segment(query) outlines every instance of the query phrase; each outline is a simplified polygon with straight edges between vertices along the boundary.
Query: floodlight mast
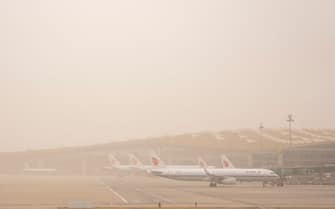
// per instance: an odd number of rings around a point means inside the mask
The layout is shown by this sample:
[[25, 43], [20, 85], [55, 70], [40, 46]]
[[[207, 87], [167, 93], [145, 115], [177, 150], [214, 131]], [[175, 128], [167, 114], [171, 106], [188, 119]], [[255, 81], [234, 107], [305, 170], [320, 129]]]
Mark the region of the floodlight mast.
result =
[[293, 145], [292, 144], [292, 123], [294, 122], [293, 115], [291, 114], [288, 115], [288, 120], [287, 121], [289, 124], [289, 146]]
[[260, 141], [260, 150], [262, 153], [263, 149], [263, 131], [264, 127], [262, 121], [259, 126]]

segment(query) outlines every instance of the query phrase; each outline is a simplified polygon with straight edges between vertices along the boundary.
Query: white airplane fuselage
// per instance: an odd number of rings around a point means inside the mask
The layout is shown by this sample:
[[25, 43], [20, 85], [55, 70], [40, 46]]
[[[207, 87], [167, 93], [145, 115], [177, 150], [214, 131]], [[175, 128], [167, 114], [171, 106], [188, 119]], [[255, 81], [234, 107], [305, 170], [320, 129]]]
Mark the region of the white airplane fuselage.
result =
[[[158, 170], [163, 169], [161, 170], [172, 169], [187, 169], [185, 170], [192, 169], [201, 169], [201, 166], [195, 165], [163, 165], [159, 166], [149, 165], [137, 165], [139, 166], [134, 166], [135, 169], [144, 170], [151, 172], [153, 170]], [[209, 166], [209, 168], [216, 168], [213, 166]]]
[[273, 181], [279, 179], [279, 176], [272, 171], [267, 169], [246, 169], [238, 168], [232, 169], [224, 168], [226, 169], [216, 168], [209, 168], [207, 169], [210, 174], [206, 174], [205, 170], [200, 168], [188, 169], [181, 169], [163, 168], [161, 169], [154, 169], [150, 172], [154, 175], [166, 178], [178, 180], [191, 181], [213, 181], [214, 178], [217, 181], [224, 182], [225, 180], [234, 179], [237, 181], [263, 181], [261, 182]]

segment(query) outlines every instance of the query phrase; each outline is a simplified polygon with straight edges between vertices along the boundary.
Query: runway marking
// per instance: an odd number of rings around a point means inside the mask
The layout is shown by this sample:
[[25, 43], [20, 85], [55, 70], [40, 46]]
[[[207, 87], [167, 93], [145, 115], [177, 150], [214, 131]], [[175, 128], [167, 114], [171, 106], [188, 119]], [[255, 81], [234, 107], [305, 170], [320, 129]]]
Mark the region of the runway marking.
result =
[[129, 203], [128, 200], [127, 200], [121, 195], [111, 188], [109, 188], [109, 192], [110, 191], [122, 201], [127, 204]]
[[[233, 203], [236, 202], [234, 203], [238, 203], [248, 206], [253, 206], [257, 207], [261, 209], [272, 209], [272, 207], [268, 206], [264, 205], [266, 204], [261, 204], [248, 201], [240, 200], [232, 198], [221, 197], [220, 195], [210, 195], [206, 193], [202, 192], [195, 192], [193, 191], [192, 193], [200, 194], [205, 196], [219, 198], [224, 200], [229, 201]], [[185, 191], [187, 190], [182, 190]]]

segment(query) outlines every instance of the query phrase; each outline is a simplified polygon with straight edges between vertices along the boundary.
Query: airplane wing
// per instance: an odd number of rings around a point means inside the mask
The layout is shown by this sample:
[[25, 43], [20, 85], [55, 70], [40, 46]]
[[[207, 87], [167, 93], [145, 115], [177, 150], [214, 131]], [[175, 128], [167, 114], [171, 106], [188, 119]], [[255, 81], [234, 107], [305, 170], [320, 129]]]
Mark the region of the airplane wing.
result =
[[215, 175], [215, 174], [210, 172], [207, 168], [208, 167], [206, 162], [200, 157], [199, 159], [199, 163], [200, 165], [203, 169], [205, 173], [210, 179], [212, 181], [216, 182], [220, 182], [229, 177]]

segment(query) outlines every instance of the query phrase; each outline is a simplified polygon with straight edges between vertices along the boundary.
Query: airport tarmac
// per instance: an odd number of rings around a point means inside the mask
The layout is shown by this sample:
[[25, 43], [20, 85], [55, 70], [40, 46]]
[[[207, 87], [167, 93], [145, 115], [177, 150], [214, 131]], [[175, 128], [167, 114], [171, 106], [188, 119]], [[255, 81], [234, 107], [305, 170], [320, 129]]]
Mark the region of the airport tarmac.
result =
[[199, 207], [204, 206], [247, 207], [269, 208], [276, 207], [334, 207], [335, 203], [335, 186], [319, 186], [303, 185], [299, 186], [287, 185], [281, 188], [273, 187], [262, 188], [261, 183], [244, 183], [235, 185], [213, 188], [208, 187], [208, 183], [204, 182], [187, 182], [170, 180], [157, 177], [139, 176], [126, 176], [122, 177], [116, 176], [92, 177], [78, 176], [21, 176], [0, 176], [0, 208], [52, 208], [81, 205], [92, 206], [153, 206], [160, 202], [163, 206], [192, 206], [196, 201]]

